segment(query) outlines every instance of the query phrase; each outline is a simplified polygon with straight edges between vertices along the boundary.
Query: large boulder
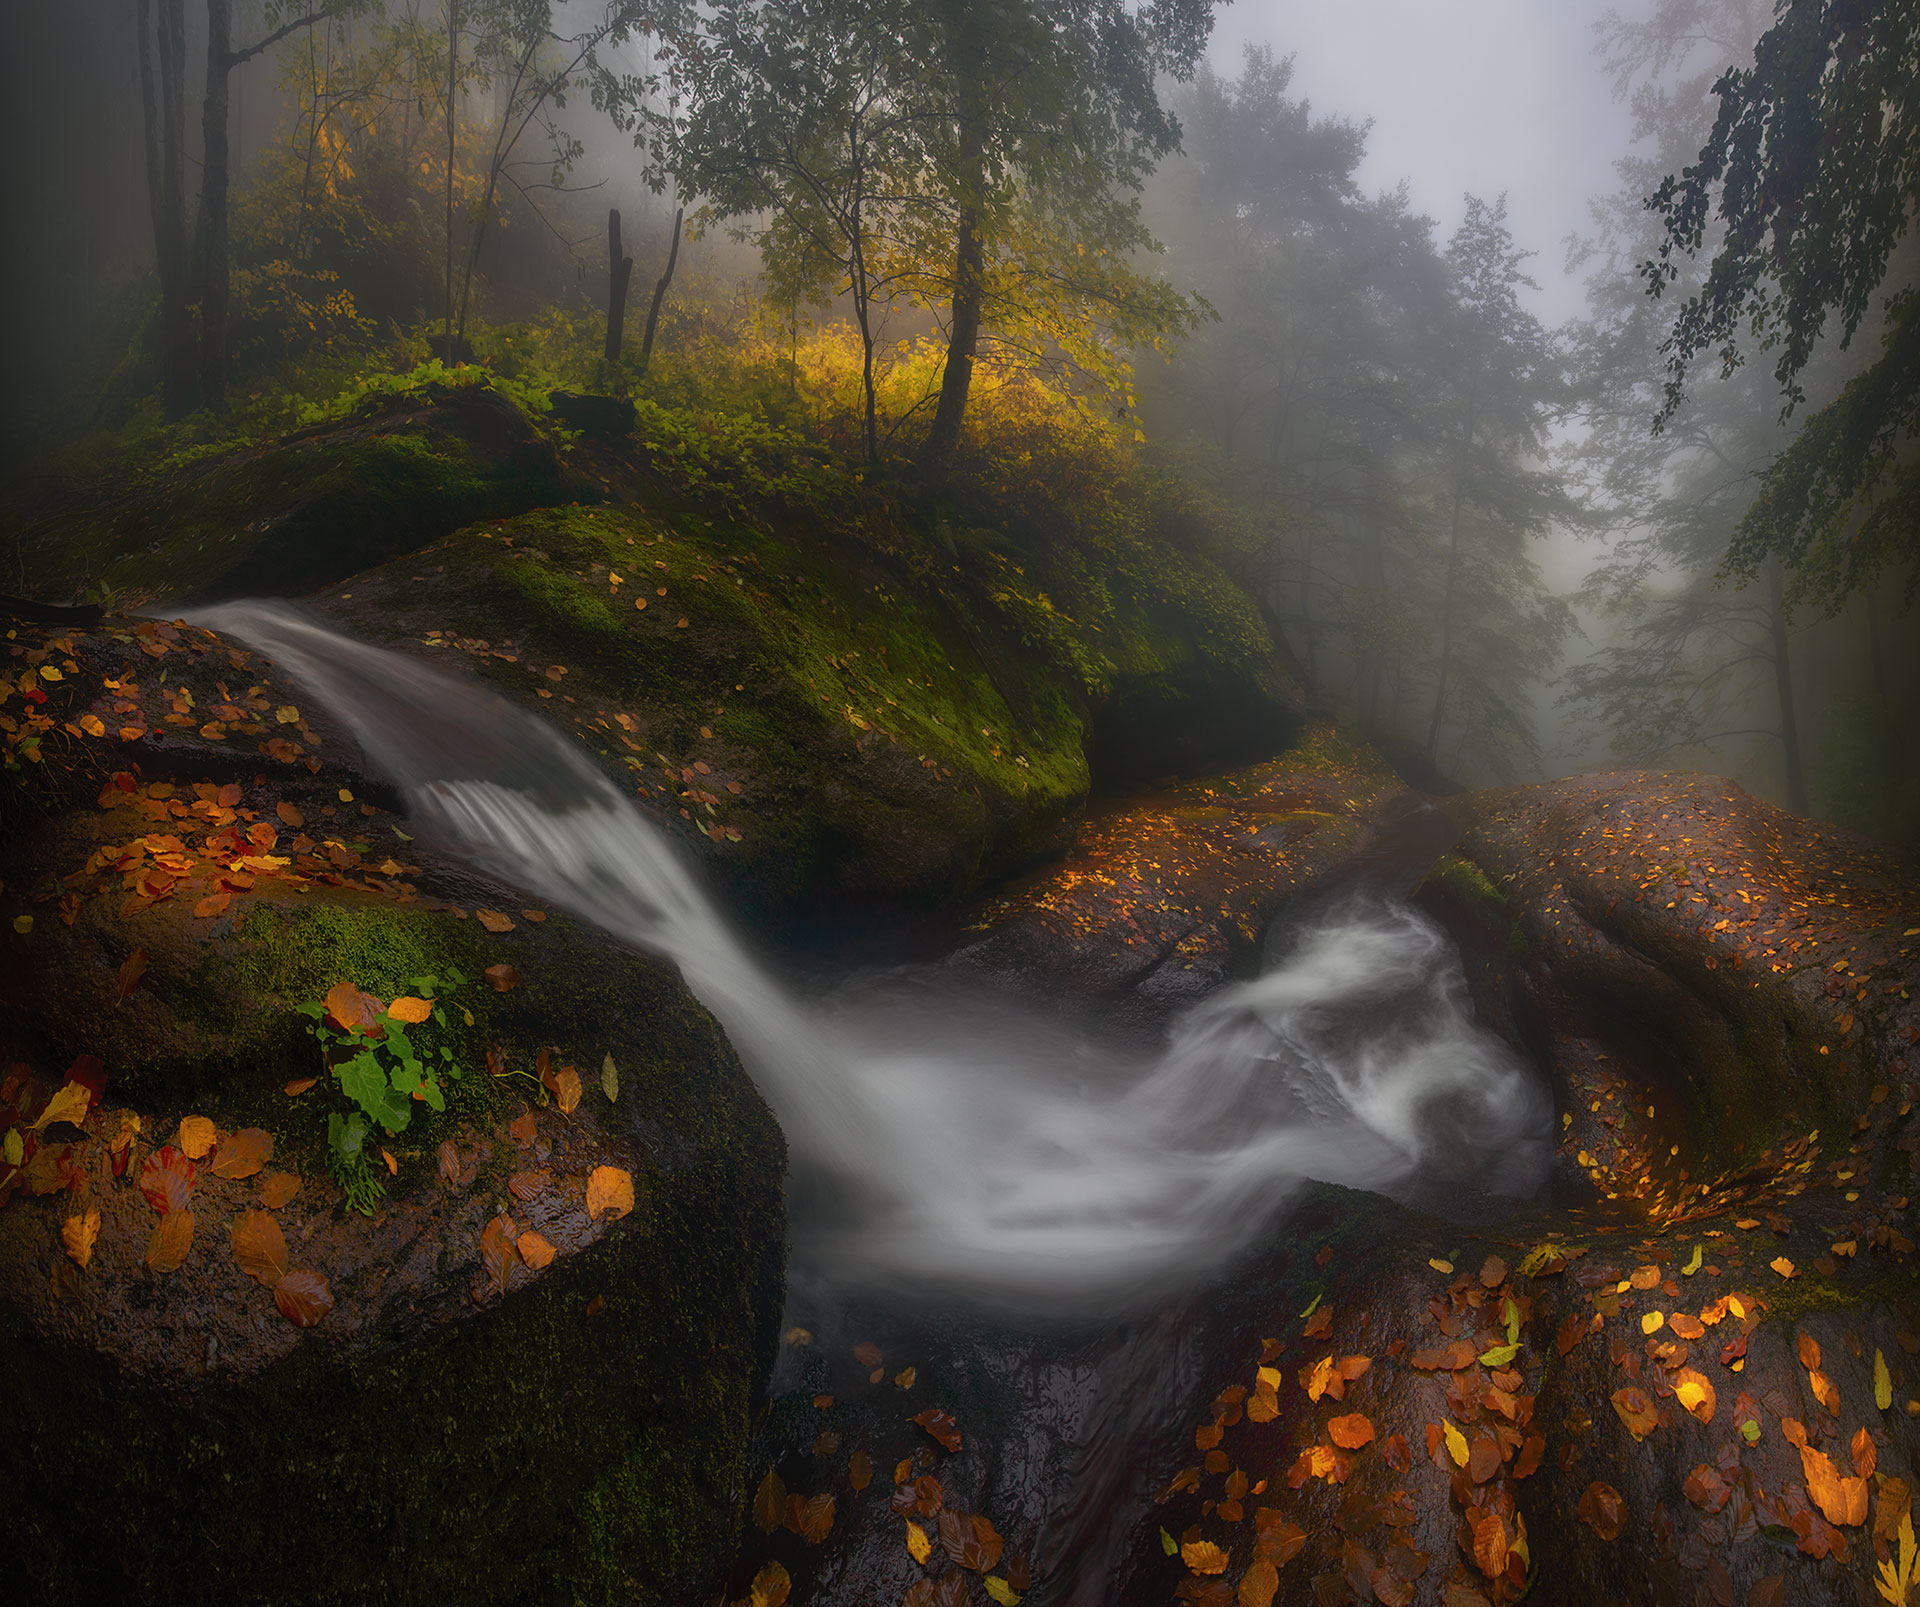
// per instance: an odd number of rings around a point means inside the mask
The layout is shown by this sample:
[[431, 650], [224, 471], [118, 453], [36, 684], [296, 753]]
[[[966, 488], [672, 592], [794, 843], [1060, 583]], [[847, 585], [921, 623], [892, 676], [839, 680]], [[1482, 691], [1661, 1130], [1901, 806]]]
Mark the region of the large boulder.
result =
[[[319, 716], [252, 654], [193, 630], [113, 619], [87, 635], [15, 630], [7, 713], [0, 1067], [0, 1346], [10, 1541], [1, 1567], [13, 1599], [82, 1603], [124, 1594], [212, 1601], [686, 1601], [707, 1588], [740, 1521], [749, 1426], [772, 1354], [784, 1273], [783, 1141], [723, 1036], [673, 973], [430, 854]], [[445, 1110], [416, 1100], [399, 1131], [374, 1131], [356, 1169], [330, 1145], [330, 1125], [354, 1108], [311, 1033], [316, 1006], [344, 998], [431, 999], [429, 1017], [406, 1033], [441, 1079]], [[192, 1217], [161, 1234], [157, 1200]]]

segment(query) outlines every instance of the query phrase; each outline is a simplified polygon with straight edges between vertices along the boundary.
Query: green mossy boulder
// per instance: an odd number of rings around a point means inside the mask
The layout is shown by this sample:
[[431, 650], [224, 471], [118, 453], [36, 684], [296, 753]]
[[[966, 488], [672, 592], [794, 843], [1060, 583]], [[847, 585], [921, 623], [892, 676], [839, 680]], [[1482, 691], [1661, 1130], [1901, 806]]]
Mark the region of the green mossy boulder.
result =
[[[90, 635], [15, 634], [16, 662], [54, 695], [23, 723], [16, 692], [0, 858], [0, 1126], [17, 1161], [0, 1164], [0, 1486], [8, 1490], [9, 1542], [0, 1553], [0, 1592], [11, 1599], [84, 1604], [112, 1598], [300, 1602], [680, 1602], [700, 1596], [726, 1557], [743, 1511], [742, 1470], [756, 1398], [771, 1364], [784, 1281], [784, 1141], [722, 1034], [670, 970], [413, 848], [411, 822], [374, 803], [335, 741], [300, 720], [211, 737], [196, 723], [227, 692], [284, 707], [297, 694], [243, 651], [203, 634], [114, 622]], [[354, 1210], [329, 1161], [328, 1118], [351, 1110], [299, 1010], [338, 985], [434, 998], [414, 1041], [449, 1070], [444, 1113], [417, 1101], [403, 1130], [375, 1134], [372, 1177], [385, 1189], [371, 1216]], [[272, 1161], [250, 1177], [223, 1177], [216, 1148], [191, 1179], [192, 1246], [176, 1271], [147, 1264], [158, 1217], [139, 1186], [147, 1162], [190, 1115], [271, 1135]], [[295, 1327], [235, 1259], [229, 1233], [279, 1171], [298, 1175], [298, 1192], [273, 1207], [292, 1267], [324, 1276], [334, 1304], [312, 1328]], [[71, 1066], [88, 1078], [89, 1058], [106, 1085], [80, 1123], [36, 1121]], [[631, 1177], [631, 1215], [589, 1214], [587, 1180], [604, 1165]], [[98, 1232], [80, 1266], [62, 1229], [98, 1210]], [[196, 704], [188, 724], [164, 723], [183, 692]], [[81, 724], [105, 714], [137, 739]]]

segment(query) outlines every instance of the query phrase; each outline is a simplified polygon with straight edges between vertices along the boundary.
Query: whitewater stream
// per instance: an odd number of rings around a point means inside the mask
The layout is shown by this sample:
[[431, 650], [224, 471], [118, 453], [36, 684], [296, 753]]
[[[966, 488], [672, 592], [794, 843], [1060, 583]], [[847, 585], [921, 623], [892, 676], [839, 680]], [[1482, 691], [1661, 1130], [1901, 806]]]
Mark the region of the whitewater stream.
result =
[[1315, 1178], [1467, 1212], [1534, 1194], [1549, 1162], [1551, 1108], [1545, 1087], [1503, 1044], [1474, 1025], [1455, 948], [1438, 926], [1387, 892], [1361, 884], [1290, 923], [1258, 979], [1227, 985], [1175, 1017], [1155, 1049], [1098, 1039], [1031, 1002], [929, 969], [868, 976], [823, 998], [804, 998], [743, 946], [678, 848], [562, 733], [468, 678], [333, 634], [286, 605], [248, 602], [203, 611], [195, 621], [257, 647], [350, 729], [373, 769], [395, 783], [441, 845], [518, 888], [677, 966], [690, 990], [719, 1021], [784, 1128], [797, 1179], [815, 1205], [796, 1222], [796, 1255], [846, 1289], [904, 1288], [983, 1299], [1004, 1308], [1084, 1314], [1144, 1306], [1194, 1286], [1265, 1230], [1293, 1187]]

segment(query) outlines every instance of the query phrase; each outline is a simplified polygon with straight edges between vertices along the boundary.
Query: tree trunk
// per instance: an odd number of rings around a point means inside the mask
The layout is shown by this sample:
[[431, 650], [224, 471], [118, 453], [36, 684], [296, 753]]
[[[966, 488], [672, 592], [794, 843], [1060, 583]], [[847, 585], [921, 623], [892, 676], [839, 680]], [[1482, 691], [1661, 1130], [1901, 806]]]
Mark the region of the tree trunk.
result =
[[922, 467], [936, 475], [946, 470], [959, 446], [977, 352], [982, 309], [985, 249], [984, 94], [979, 53], [971, 44], [950, 35], [949, 49], [962, 80], [959, 126], [959, 175], [961, 184], [948, 347], [934, 418], [922, 451]]
[[203, 105], [203, 168], [199, 218], [200, 264], [200, 390], [202, 404], [218, 413], [224, 411], [228, 367], [227, 320], [229, 293], [228, 193], [229, 187], [229, 75], [234, 62], [231, 50], [231, 0], [207, 0], [208, 38], [206, 87]]
[[1783, 599], [1783, 578], [1778, 558], [1771, 558], [1768, 563], [1769, 622], [1775, 682], [1786, 776], [1789, 810], [1802, 816], [1810, 812], [1798, 730], [1796, 705], [1792, 680], [1787, 614]]
[[608, 219], [609, 277], [607, 324], [604, 352], [605, 361], [609, 364], [617, 363], [623, 346], [625, 306], [633, 265], [632, 257], [623, 253], [620, 212], [610, 208]]
[[1470, 416], [1457, 462], [1450, 522], [1449, 543], [1441, 622], [1441, 645], [1434, 705], [1427, 744], [1428, 761], [1437, 768], [1439, 738], [1444, 715], [1449, 680], [1453, 615], [1458, 567], [1459, 537], [1467, 457], [1470, 452], [1475, 422]]
[[639, 365], [640, 375], [644, 376], [649, 366], [660, 312], [676, 266], [678, 246], [681, 238], [684, 206], [676, 209], [673, 223], [669, 254], [666, 266], [654, 288], [644, 329]]
[[153, 48], [148, 41], [149, 0], [138, 0], [136, 15], [146, 141], [150, 207], [154, 232], [156, 267], [161, 293], [161, 366], [163, 409], [169, 420], [185, 416], [194, 404], [194, 359], [187, 238], [184, 215], [184, 0], [160, 0], [155, 33], [158, 63], [156, 94]]
[[458, 53], [458, 0], [447, 0], [448, 61], [446, 93], [445, 262], [445, 312], [443, 350], [443, 362], [450, 368], [454, 361], [454, 178]]

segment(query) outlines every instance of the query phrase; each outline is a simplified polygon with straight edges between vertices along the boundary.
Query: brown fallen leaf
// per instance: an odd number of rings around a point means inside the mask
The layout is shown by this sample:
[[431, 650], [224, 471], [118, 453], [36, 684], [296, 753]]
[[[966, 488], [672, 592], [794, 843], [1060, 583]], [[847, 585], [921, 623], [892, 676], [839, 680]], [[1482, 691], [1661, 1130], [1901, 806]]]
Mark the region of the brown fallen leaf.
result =
[[501, 1213], [491, 1220], [481, 1234], [480, 1244], [483, 1269], [497, 1293], [505, 1291], [512, 1263], [518, 1253], [510, 1219]]
[[1484, 1263], [1479, 1275], [1479, 1280], [1483, 1286], [1490, 1289], [1495, 1288], [1506, 1279], [1508, 1271], [1507, 1265], [1498, 1254], [1490, 1254]]
[[124, 1002], [138, 986], [148, 967], [148, 956], [144, 946], [133, 950], [123, 962], [118, 971], [118, 1002]]
[[813, 1495], [803, 1505], [795, 1529], [808, 1544], [817, 1545], [823, 1544], [831, 1531], [835, 1510], [835, 1499], [829, 1492]]
[[1629, 1385], [1613, 1392], [1610, 1398], [1617, 1413], [1637, 1442], [1658, 1426], [1658, 1410], [1650, 1399], [1637, 1387]]
[[194, 1231], [194, 1220], [192, 1212], [182, 1209], [169, 1211], [159, 1219], [152, 1233], [145, 1255], [145, 1263], [153, 1272], [166, 1273], [176, 1270], [182, 1265], [190, 1250]]
[[871, 1481], [874, 1470], [870, 1455], [864, 1450], [857, 1450], [851, 1454], [849, 1462], [849, 1476], [852, 1486], [856, 1493], [863, 1491]]
[[1196, 1540], [1181, 1545], [1180, 1552], [1182, 1560], [1193, 1573], [1201, 1575], [1213, 1575], [1225, 1572], [1229, 1561], [1228, 1554], [1212, 1541]]
[[562, 1114], [570, 1114], [578, 1105], [581, 1097], [582, 1087], [580, 1078], [575, 1067], [568, 1065], [556, 1069], [549, 1066], [542, 1076], [542, 1082], [552, 1093]]
[[757, 1490], [752, 1508], [753, 1522], [765, 1533], [771, 1535], [783, 1525], [787, 1496], [784, 1484], [778, 1473], [770, 1470], [764, 1477]]
[[521, 1258], [530, 1268], [537, 1271], [543, 1269], [552, 1262], [556, 1254], [556, 1248], [539, 1233], [530, 1230], [521, 1233], [516, 1240], [516, 1247]]
[[379, 1032], [379, 1017], [384, 1013], [380, 999], [346, 981], [330, 987], [323, 1001], [327, 1022], [338, 1030], [370, 1036]]
[[634, 1208], [634, 1188], [630, 1173], [624, 1169], [603, 1165], [595, 1168], [589, 1178], [586, 1191], [586, 1204], [590, 1218], [596, 1220], [604, 1213], [617, 1219], [628, 1215]]
[[246, 1128], [230, 1135], [220, 1143], [209, 1169], [213, 1176], [237, 1180], [252, 1176], [260, 1172], [273, 1153], [273, 1139], [264, 1129]]
[[61, 1231], [62, 1246], [68, 1256], [82, 1269], [87, 1268], [94, 1244], [98, 1237], [101, 1224], [101, 1214], [98, 1206], [90, 1206], [83, 1212], [64, 1219]]
[[1591, 1526], [1602, 1540], [1610, 1542], [1618, 1538], [1624, 1527], [1624, 1505], [1620, 1493], [1612, 1487], [1599, 1480], [1588, 1484], [1577, 1505], [1577, 1515]]
[[203, 1158], [212, 1148], [217, 1138], [217, 1129], [211, 1120], [203, 1116], [190, 1115], [181, 1119], [176, 1140], [177, 1146], [187, 1159], [197, 1161]]
[[283, 824], [296, 829], [304, 824], [304, 815], [295, 805], [283, 800], [276, 804], [275, 813]]
[[1468, 1520], [1472, 1527], [1474, 1561], [1484, 1575], [1491, 1579], [1498, 1579], [1505, 1573], [1509, 1542], [1504, 1522], [1498, 1513], [1482, 1508], [1477, 1519], [1469, 1511]]
[[301, 1327], [315, 1326], [333, 1307], [334, 1301], [324, 1275], [309, 1270], [295, 1269], [283, 1275], [274, 1288], [275, 1305], [287, 1319]]
[[516, 1171], [508, 1177], [508, 1189], [522, 1204], [537, 1197], [551, 1185], [552, 1175], [547, 1169], [537, 1169]]
[[1709, 1513], [1719, 1512], [1726, 1504], [1732, 1491], [1718, 1469], [1709, 1464], [1702, 1463], [1696, 1466], [1683, 1481], [1683, 1493], [1692, 1504]]
[[498, 992], [504, 993], [518, 986], [520, 981], [517, 971], [510, 965], [502, 963], [486, 967], [483, 974], [488, 983]]
[[526, 1111], [508, 1123], [508, 1132], [517, 1144], [524, 1147], [532, 1144], [536, 1133], [535, 1119], [531, 1111]]
[[881, 1366], [883, 1354], [878, 1346], [870, 1341], [860, 1341], [854, 1346], [852, 1354], [862, 1367], [871, 1369]]
[[289, 1097], [297, 1097], [312, 1088], [319, 1079], [312, 1077], [290, 1081], [286, 1084], [284, 1092]]
[[1237, 1593], [1238, 1607], [1270, 1607], [1277, 1593], [1279, 1581], [1278, 1570], [1273, 1562], [1264, 1557], [1256, 1557], [1241, 1578]]
[[278, 1221], [266, 1210], [253, 1210], [235, 1219], [230, 1229], [232, 1252], [242, 1271], [269, 1289], [273, 1289], [287, 1272], [289, 1259], [286, 1243]]
[[791, 1591], [791, 1581], [787, 1571], [779, 1562], [770, 1562], [757, 1572], [750, 1588], [747, 1607], [785, 1607]]
[[490, 933], [503, 934], [514, 929], [515, 923], [504, 913], [487, 909], [477, 909], [474, 914], [480, 925]]
[[962, 1445], [962, 1435], [959, 1425], [952, 1415], [939, 1408], [928, 1408], [910, 1418], [909, 1421], [920, 1427], [950, 1453], [957, 1452]]

